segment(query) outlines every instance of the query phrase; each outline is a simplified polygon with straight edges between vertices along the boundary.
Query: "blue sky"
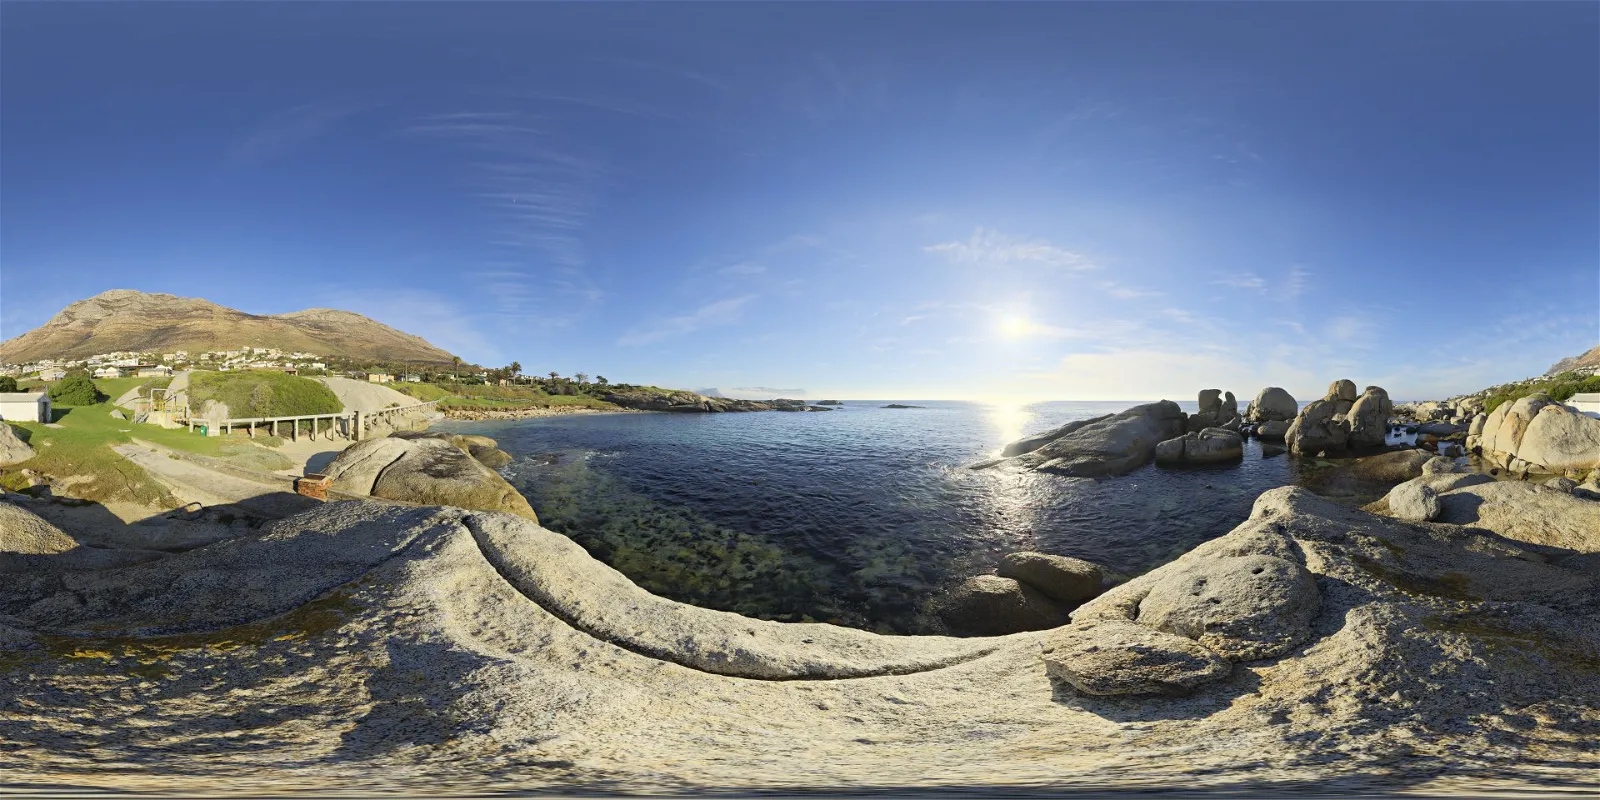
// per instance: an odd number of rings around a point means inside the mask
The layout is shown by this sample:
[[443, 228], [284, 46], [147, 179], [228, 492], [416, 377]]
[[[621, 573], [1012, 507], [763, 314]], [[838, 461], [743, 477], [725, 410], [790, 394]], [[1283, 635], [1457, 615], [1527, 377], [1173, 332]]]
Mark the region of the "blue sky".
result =
[[5, 2], [0, 27], [0, 336], [20, 335], [72, 301], [113, 287], [170, 292], [265, 314], [323, 305], [359, 311], [479, 362], [687, 387], [766, 387], [818, 397], [1183, 399], [1210, 385], [1248, 396], [1269, 383], [1312, 397], [1336, 377], [1385, 386], [1398, 398], [1440, 396], [1525, 376], [1600, 342], [1600, 6], [1591, 3], [911, 4], [114, 4]]

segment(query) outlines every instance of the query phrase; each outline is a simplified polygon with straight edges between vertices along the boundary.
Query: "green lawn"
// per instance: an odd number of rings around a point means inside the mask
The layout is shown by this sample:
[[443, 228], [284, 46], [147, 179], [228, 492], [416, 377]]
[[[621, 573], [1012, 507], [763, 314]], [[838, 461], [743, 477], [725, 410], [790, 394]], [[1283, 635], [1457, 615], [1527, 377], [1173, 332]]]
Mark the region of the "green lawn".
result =
[[190, 373], [189, 386], [190, 407], [198, 411], [208, 399], [227, 404], [230, 416], [234, 418], [287, 416], [340, 413], [344, 408], [333, 392], [320, 382], [273, 370], [242, 370], [222, 372], [196, 370]]
[[616, 409], [614, 405], [587, 395], [552, 395], [532, 386], [516, 385], [512, 386], [470, 385], [451, 386], [422, 383], [395, 383], [388, 385], [421, 401], [439, 400], [439, 408], [484, 409], [583, 407], [602, 409]]
[[[0, 480], [8, 489], [19, 490], [27, 484], [18, 473], [25, 468], [35, 469], [57, 479], [72, 479], [70, 495], [99, 502], [120, 501], [169, 506], [177, 503], [156, 481], [110, 448], [137, 438], [177, 450], [220, 458], [247, 468], [268, 470], [288, 468], [294, 464], [288, 458], [234, 437], [203, 437], [183, 429], [169, 429], [112, 418], [110, 401], [88, 406], [56, 409], [58, 429], [38, 423], [10, 423], [37, 453], [33, 459], [6, 468]], [[97, 382], [106, 393], [111, 395], [112, 381]], [[119, 379], [136, 382], [144, 379]]]

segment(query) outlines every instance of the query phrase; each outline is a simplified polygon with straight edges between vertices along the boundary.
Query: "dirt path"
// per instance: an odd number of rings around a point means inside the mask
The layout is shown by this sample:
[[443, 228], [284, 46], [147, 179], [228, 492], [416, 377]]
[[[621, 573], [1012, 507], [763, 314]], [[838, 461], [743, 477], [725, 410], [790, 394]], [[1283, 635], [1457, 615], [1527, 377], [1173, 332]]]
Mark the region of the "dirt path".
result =
[[149, 443], [137, 441], [131, 444], [118, 445], [114, 449], [167, 487], [183, 503], [198, 503], [206, 506], [235, 505], [262, 516], [279, 517], [300, 510], [309, 501], [294, 494], [292, 478], [260, 472], [260, 479], [250, 479], [241, 475], [212, 468], [173, 451]]

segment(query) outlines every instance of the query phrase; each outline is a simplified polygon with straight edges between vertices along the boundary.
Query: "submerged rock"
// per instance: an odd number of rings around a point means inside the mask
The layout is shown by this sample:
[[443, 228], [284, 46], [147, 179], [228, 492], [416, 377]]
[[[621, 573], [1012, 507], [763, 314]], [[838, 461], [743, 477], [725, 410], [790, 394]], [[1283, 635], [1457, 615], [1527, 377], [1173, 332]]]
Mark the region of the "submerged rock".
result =
[[1033, 552], [1021, 552], [1005, 555], [996, 570], [1000, 577], [1011, 578], [1032, 587], [1054, 600], [1076, 605], [1100, 594], [1104, 577], [1101, 567], [1088, 561], [1069, 557]]
[[1068, 617], [1061, 607], [1039, 590], [1012, 578], [990, 575], [981, 575], [969, 578], [936, 603], [936, 614], [953, 633], [980, 636], [992, 636], [1053, 628], [1067, 623]]

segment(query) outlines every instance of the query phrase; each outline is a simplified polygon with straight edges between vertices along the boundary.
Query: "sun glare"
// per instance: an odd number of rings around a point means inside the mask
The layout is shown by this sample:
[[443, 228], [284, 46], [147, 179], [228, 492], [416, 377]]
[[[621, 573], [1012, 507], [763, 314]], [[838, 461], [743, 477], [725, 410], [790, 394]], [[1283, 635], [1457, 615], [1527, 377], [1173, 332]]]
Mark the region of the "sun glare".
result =
[[999, 320], [999, 330], [1002, 336], [1009, 339], [1018, 339], [1026, 336], [1030, 328], [1030, 322], [1024, 315], [1013, 313], [1008, 313], [1001, 316]]

